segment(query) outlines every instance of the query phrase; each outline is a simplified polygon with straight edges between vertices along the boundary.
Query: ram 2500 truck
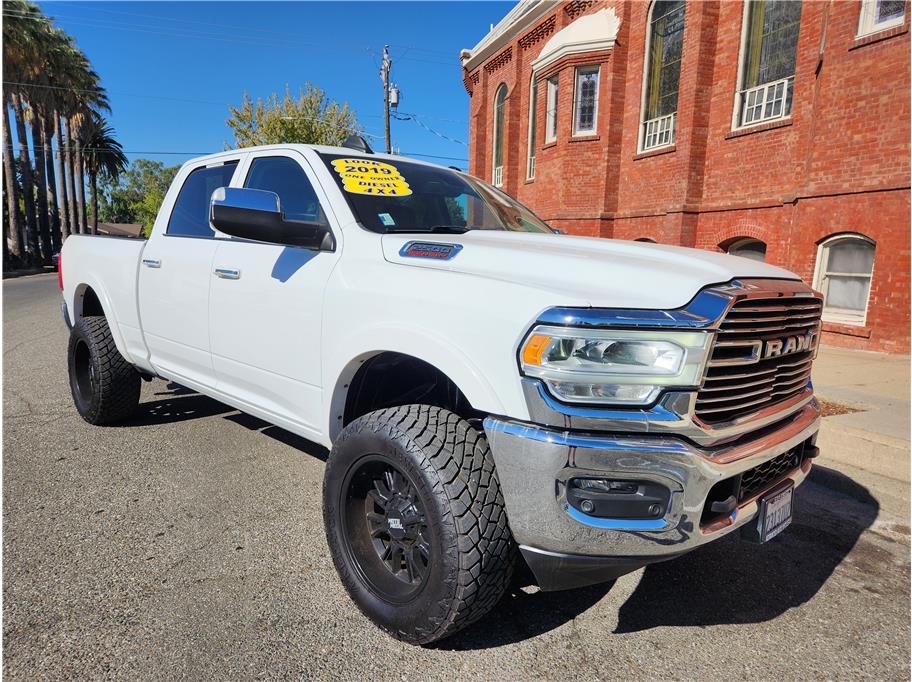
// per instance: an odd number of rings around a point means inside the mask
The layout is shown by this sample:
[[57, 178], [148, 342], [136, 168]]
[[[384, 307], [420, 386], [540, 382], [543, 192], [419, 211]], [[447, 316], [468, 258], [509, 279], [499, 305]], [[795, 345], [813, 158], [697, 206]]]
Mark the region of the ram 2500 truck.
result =
[[171, 185], [147, 241], [71, 235], [63, 249], [60, 267], [64, 318], [71, 327], [68, 354], [70, 384], [77, 411], [92, 425], [125, 420], [137, 409], [142, 379], [166, 378], [330, 448], [323, 489], [324, 521], [333, 561], [350, 596], [370, 619], [395, 637], [418, 644], [441, 639], [481, 617], [501, 599], [515, 569], [531, 574], [543, 591], [607, 581], [653, 562], [668, 560], [734, 532], [760, 543], [778, 535], [791, 521], [793, 491], [810, 471], [820, 416], [809, 377], [820, 331], [821, 297], [793, 274], [761, 262], [687, 248], [560, 235], [506, 193], [458, 171], [401, 157], [380, 155], [354, 143], [350, 148], [286, 145], [228, 151], [186, 162]]

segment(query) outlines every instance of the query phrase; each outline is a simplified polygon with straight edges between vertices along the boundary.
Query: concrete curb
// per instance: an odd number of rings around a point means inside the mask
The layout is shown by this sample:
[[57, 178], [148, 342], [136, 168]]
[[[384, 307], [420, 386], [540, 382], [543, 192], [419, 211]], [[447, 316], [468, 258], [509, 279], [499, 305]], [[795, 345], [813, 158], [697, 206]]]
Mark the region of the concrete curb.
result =
[[819, 434], [817, 444], [821, 451], [828, 459], [855, 467], [882, 476], [905, 482], [910, 482], [910, 442], [883, 435], [846, 426], [825, 417]]

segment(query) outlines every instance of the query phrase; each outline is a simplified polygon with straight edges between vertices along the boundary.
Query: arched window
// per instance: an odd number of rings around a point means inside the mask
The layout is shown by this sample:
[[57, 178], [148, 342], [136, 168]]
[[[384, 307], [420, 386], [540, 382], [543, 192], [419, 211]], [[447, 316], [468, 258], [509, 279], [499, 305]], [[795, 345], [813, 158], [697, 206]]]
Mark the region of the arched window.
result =
[[820, 244], [815, 275], [815, 287], [825, 295], [823, 314], [823, 320], [847, 324], [863, 325], [865, 321], [874, 263], [875, 245], [873, 241], [860, 234], [843, 234], [829, 238]]
[[648, 16], [644, 71], [642, 122], [640, 134], [640, 147], [641, 151], [674, 144], [683, 40], [685, 5], [684, 0], [656, 0], [651, 7]]
[[530, 180], [535, 178], [535, 172], [536, 139], [537, 103], [537, 97], [538, 85], [534, 71], [531, 78], [530, 87], [529, 120], [528, 140], [527, 163], [527, 172], [526, 177]]
[[643, 238], [638, 238], [633, 241], [639, 242], [648, 243], [657, 243], [653, 239], [645, 237], [641, 237]]
[[801, 0], [752, 0], [744, 4], [738, 85], [736, 96], [734, 128], [790, 116], [791, 112], [797, 48], [802, 6]]
[[505, 84], [501, 84], [497, 90], [495, 96], [494, 106], [493, 147], [493, 182], [494, 186], [499, 187], [503, 185], [503, 143], [505, 112], [505, 103], [507, 92], [507, 88]]
[[762, 262], [765, 261], [767, 246], [764, 242], [753, 238], [742, 238], [734, 241], [728, 245], [726, 252], [731, 255], [738, 256]]

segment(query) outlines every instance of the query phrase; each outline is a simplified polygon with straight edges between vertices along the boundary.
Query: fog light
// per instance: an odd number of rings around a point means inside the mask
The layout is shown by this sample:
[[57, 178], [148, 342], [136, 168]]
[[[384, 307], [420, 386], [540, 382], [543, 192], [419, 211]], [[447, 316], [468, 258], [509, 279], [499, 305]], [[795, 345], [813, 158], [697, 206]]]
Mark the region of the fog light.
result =
[[666, 513], [670, 498], [670, 490], [663, 485], [652, 481], [597, 478], [580, 478], [570, 479], [567, 483], [566, 493], [568, 504], [587, 515], [602, 518], [629, 519], [654, 519], [662, 517]]

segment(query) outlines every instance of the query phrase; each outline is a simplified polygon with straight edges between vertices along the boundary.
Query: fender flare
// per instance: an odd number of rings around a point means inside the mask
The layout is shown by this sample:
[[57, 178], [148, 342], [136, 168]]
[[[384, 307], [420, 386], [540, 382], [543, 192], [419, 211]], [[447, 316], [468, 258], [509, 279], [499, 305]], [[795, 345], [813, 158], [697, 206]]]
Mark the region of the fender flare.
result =
[[101, 282], [87, 275], [79, 284], [74, 287], [71, 300], [67, 302], [70, 318], [74, 325], [82, 316], [82, 299], [87, 289], [91, 289], [96, 296], [101, 306], [117, 350], [129, 363], [135, 364], [132, 356], [128, 353], [124, 339], [108, 293]]
[[341, 431], [348, 390], [353, 378], [365, 361], [383, 352], [399, 353], [424, 361], [446, 375], [457, 387], [475, 409], [489, 413], [504, 414], [503, 405], [494, 388], [481, 370], [467, 355], [443, 338], [418, 328], [405, 329], [398, 327], [371, 327], [346, 335], [352, 341], [337, 352], [327, 367], [328, 373], [326, 385], [331, 387], [331, 394], [325, 404], [324, 424], [331, 441]]

